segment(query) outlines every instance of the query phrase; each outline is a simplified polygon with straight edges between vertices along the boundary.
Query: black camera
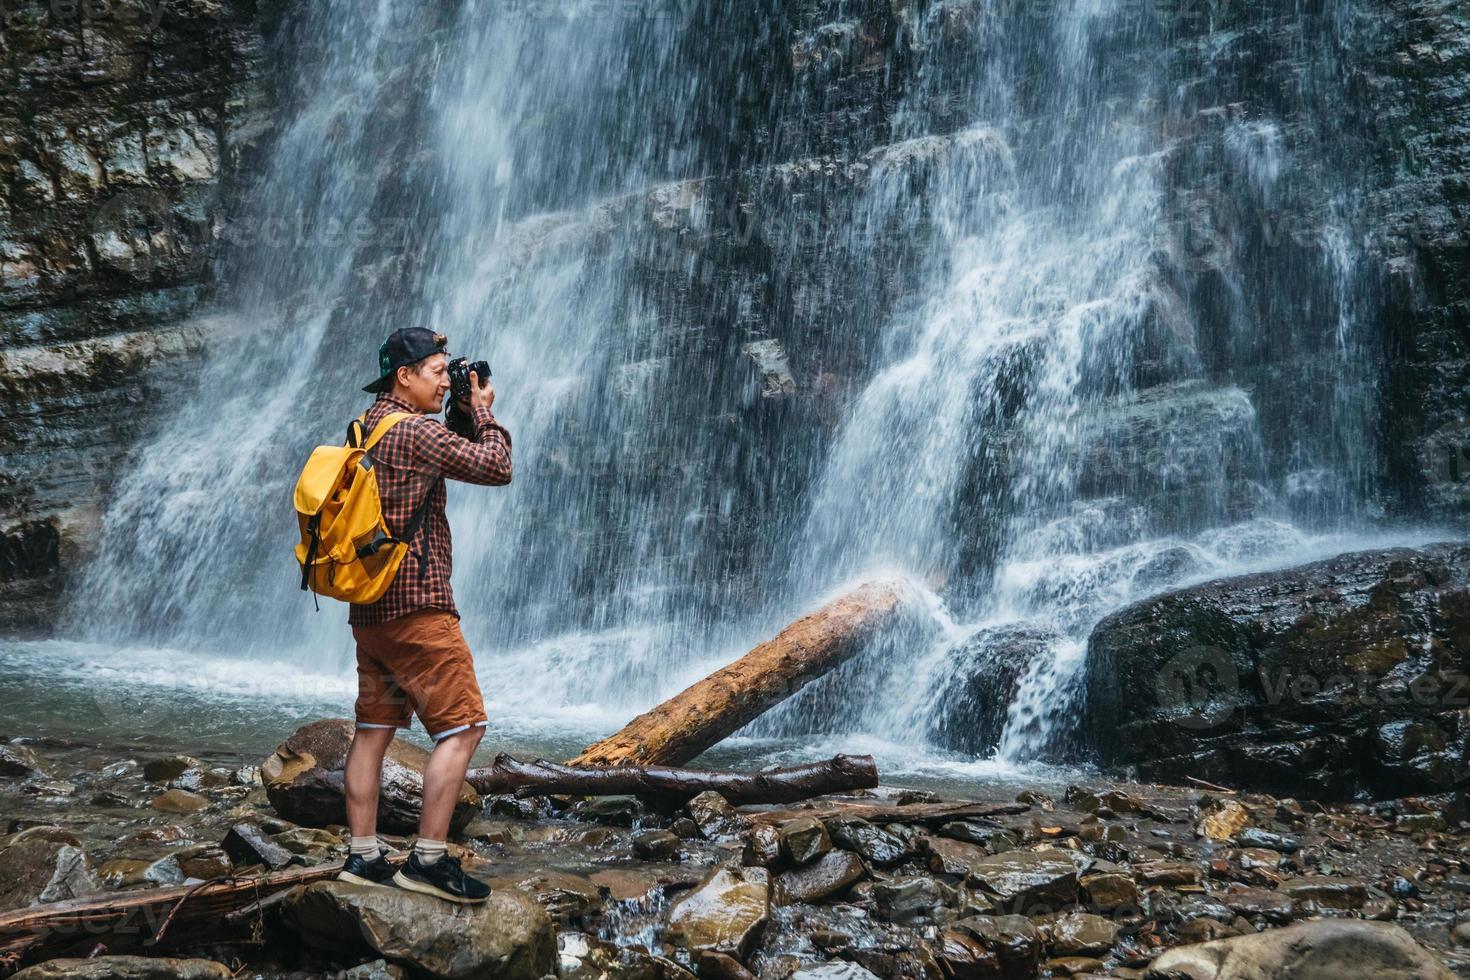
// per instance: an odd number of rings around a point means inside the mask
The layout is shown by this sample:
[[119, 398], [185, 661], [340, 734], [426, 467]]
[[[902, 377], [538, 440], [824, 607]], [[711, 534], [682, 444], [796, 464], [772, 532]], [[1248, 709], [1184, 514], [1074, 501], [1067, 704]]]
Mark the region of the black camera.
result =
[[475, 372], [482, 388], [487, 382], [491, 373], [488, 363], [484, 361], [467, 362], [465, 357], [459, 357], [449, 361], [448, 370], [451, 386], [451, 399], [454, 404], [469, 400], [471, 392], [470, 372]]

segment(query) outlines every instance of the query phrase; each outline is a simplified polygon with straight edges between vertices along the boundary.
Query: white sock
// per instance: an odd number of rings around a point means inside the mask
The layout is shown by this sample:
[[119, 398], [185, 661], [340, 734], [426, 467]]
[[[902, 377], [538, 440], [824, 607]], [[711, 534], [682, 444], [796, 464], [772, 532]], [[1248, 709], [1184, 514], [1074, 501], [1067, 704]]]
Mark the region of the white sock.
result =
[[379, 854], [381, 849], [378, 837], [374, 835], [358, 837], [353, 835], [350, 839], [350, 853], [371, 860], [376, 858]]
[[414, 853], [418, 856], [420, 864], [434, 864], [447, 853], [447, 843], [443, 841], [435, 841], [419, 838], [414, 845]]

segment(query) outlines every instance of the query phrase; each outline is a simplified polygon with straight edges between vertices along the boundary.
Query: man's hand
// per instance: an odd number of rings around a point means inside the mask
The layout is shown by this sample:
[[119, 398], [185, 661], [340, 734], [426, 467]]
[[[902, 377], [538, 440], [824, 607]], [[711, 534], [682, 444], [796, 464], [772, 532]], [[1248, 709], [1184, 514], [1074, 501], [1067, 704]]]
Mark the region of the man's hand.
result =
[[488, 377], [482, 386], [476, 372], [469, 371], [470, 391], [468, 399], [463, 399], [457, 403], [461, 411], [470, 416], [474, 408], [480, 407], [491, 408], [495, 397], [494, 389]]

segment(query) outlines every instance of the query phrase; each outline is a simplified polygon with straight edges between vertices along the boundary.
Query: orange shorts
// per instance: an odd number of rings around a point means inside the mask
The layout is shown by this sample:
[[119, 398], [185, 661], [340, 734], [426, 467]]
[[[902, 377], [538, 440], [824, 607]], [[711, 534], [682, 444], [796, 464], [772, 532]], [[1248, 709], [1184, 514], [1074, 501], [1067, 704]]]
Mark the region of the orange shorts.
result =
[[474, 726], [486, 726], [488, 722], [470, 651], [462, 635], [456, 615], [439, 610], [422, 609], [379, 625], [352, 627], [357, 646], [359, 692], [354, 709], [358, 728], [407, 728], [416, 713], [428, 734], [436, 741]]

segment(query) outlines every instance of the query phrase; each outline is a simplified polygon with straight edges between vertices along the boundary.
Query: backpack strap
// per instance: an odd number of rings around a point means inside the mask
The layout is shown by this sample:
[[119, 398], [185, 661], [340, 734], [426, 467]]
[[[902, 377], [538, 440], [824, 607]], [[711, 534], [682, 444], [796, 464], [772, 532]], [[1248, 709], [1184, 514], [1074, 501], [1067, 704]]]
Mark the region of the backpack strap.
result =
[[[372, 450], [381, 439], [398, 423], [408, 418], [413, 417], [415, 413], [401, 412], [392, 412], [381, 419], [361, 447], [366, 451]], [[365, 422], [365, 413], [362, 420]]]
[[364, 443], [366, 436], [365, 426], [366, 411], [348, 425], [346, 446], [350, 448], [360, 448]]
[[[401, 534], [391, 534], [387, 537], [380, 537], [359, 548], [357, 552], [359, 558], [370, 556], [383, 546], [394, 543], [408, 544], [417, 534], [425, 519], [435, 483], [431, 483], [429, 490], [414, 511], [407, 526]], [[367, 455], [392, 427], [415, 413], [393, 412], [380, 420], [371, 433], [361, 445]], [[365, 426], [366, 413], [349, 425], [349, 445], [358, 445], [352, 441], [355, 437], [360, 438]]]

